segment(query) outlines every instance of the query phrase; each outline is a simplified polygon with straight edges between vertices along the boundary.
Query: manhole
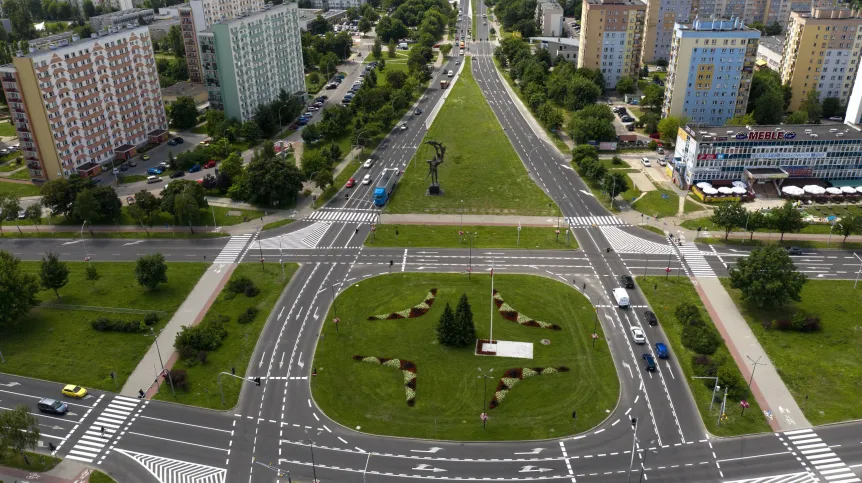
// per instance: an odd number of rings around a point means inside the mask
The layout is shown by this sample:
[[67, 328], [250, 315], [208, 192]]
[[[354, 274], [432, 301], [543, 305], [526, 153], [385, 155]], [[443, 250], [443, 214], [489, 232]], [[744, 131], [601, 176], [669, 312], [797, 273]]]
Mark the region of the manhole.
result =
[[543, 339], [539, 342], [544, 345], [550, 345], [551, 341], [548, 339]]

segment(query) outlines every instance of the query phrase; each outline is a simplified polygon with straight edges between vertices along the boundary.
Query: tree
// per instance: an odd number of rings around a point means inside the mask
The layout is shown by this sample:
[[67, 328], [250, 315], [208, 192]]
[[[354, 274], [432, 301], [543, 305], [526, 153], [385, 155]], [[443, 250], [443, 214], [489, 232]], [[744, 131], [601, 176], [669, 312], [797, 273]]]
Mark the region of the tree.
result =
[[649, 107], [652, 111], [657, 113], [660, 112], [664, 97], [664, 89], [653, 83], [649, 83], [643, 91], [643, 98], [640, 104], [645, 107]]
[[776, 21], [774, 21], [765, 27], [764, 32], [767, 36], [774, 36], [781, 35], [782, 31], [782, 26]]
[[137, 259], [135, 270], [136, 279], [138, 284], [150, 290], [156, 289], [160, 283], [168, 283], [167, 272], [168, 267], [162, 254], [156, 253], [142, 256]]
[[725, 240], [729, 237], [730, 231], [736, 227], [742, 227], [746, 217], [746, 210], [739, 201], [725, 202], [718, 205], [709, 219], [716, 225], [723, 228], [725, 232]]
[[446, 43], [442, 44], [441, 43], [440, 50], [441, 54], [445, 57], [448, 57], [451, 52], [453, 47], [452, 44]]
[[387, 84], [394, 89], [401, 89], [404, 85], [407, 79], [407, 74], [402, 71], [394, 70], [386, 73]]
[[38, 233], [38, 227], [41, 223], [43, 218], [42, 213], [42, 206], [38, 204], [32, 204], [25, 208], [25, 217], [30, 220], [37, 228]]
[[589, 158], [598, 160], [598, 151], [596, 147], [591, 145], [584, 144], [580, 144], [575, 146], [572, 150], [572, 160], [576, 165], [580, 166], [583, 160]]
[[458, 347], [466, 347], [472, 345], [476, 337], [472, 311], [466, 293], [463, 293], [459, 300], [455, 313], [454, 320], [454, 336]]
[[667, 144], [671, 144], [675, 143], [680, 126], [684, 124], [682, 120], [674, 116], [668, 116], [658, 122], [658, 130], [661, 136], [662, 141]]
[[779, 208], [772, 210], [770, 218], [770, 225], [780, 232], [782, 241], [785, 233], [790, 232], [797, 232], [806, 226], [801, 212], [797, 209], [792, 201], [788, 200], [784, 205]]
[[455, 333], [455, 317], [448, 301], [438, 322], [436, 329], [437, 341], [442, 345], [458, 347], [457, 335]]
[[96, 15], [96, 8], [92, 1], [93, 0], [84, 0], [82, 4], [85, 18], [88, 19]]
[[59, 256], [52, 252], [47, 252], [46, 257], [42, 257], [40, 264], [40, 272], [39, 274], [42, 285], [45, 289], [52, 289], [59, 300], [60, 297], [58, 290], [63, 287], [68, 283], [69, 269], [65, 263], [60, 261]]
[[66, 178], [60, 178], [46, 182], [39, 191], [42, 198], [42, 205], [51, 210], [53, 216], [62, 215], [68, 216], [72, 214], [77, 196], [82, 190], [91, 185], [90, 181], [76, 174], [74, 174]]
[[294, 202], [302, 186], [303, 176], [293, 161], [289, 163], [275, 155], [271, 145], [267, 145], [261, 150], [256, 151], [246, 169], [245, 180], [249, 195], [248, 201], [252, 203], [271, 206], [288, 204]]
[[93, 286], [94, 292], [96, 288], [96, 281], [100, 280], [101, 276], [94, 264], [91, 263], [87, 265], [85, 271], [86, 279], [92, 282]]
[[821, 118], [823, 117], [823, 108], [819, 100], [820, 93], [815, 89], [811, 89], [803, 100], [800, 105], [800, 110], [807, 111], [809, 122], [814, 123], [819, 123]]
[[782, 91], [778, 87], [774, 87], [763, 93], [754, 103], [754, 109], [753, 113], [757, 124], [765, 125], [778, 124], [784, 116], [784, 100]]
[[845, 111], [842, 107], [839, 99], [835, 97], [828, 97], [823, 100], [822, 107], [822, 111], [823, 117], [828, 117], [826, 118], [843, 115]]
[[229, 155], [219, 166], [219, 173], [227, 176], [229, 180], [233, 180], [242, 175], [244, 168], [241, 156], [235, 152]]
[[13, 33], [17, 38], [26, 40], [37, 37], [31, 16], [30, 9], [25, 0], [4, 0], [2, 6], [4, 14], [10, 21]]
[[192, 97], [185, 96], [181, 96], [171, 105], [170, 112], [170, 123], [172, 127], [182, 130], [188, 129], [194, 127], [197, 123], [197, 119], [198, 113], [196, 103]]
[[602, 188], [604, 192], [608, 194], [612, 199], [619, 194], [629, 189], [628, 176], [624, 173], [615, 171], [605, 176]]
[[243, 123], [240, 130], [240, 134], [246, 141], [250, 143], [254, 143], [258, 141], [262, 136], [262, 132], [256, 121], [250, 120]]
[[171, 51], [175, 57], [180, 57], [180, 58], [185, 56], [185, 51], [184, 44], [181, 31], [179, 25], [174, 25], [170, 27], [168, 32], [167, 39], [170, 46]]
[[358, 29], [363, 35], [372, 30], [372, 25], [370, 21], [366, 18], [362, 18], [359, 22], [358, 25]]
[[225, 120], [225, 116], [224, 111], [213, 109], [208, 109], [205, 115], [207, 133], [209, 137], [215, 137], [222, 134], [225, 130], [221, 127]]
[[788, 115], [784, 122], [787, 124], [807, 124], [809, 121], [808, 116], [808, 112], [800, 109]]
[[174, 197], [174, 202], [173, 213], [175, 214], [178, 224], [187, 225], [193, 233], [192, 223], [196, 222], [200, 214], [200, 208], [195, 197], [193, 187], [189, 186]]
[[730, 119], [726, 122], [726, 126], [741, 126], [752, 125], [757, 124], [752, 114], [748, 113], [743, 115], [735, 116]]
[[616, 90], [618, 94], [623, 95], [628, 94], [634, 92], [636, 85], [634, 80], [631, 77], [625, 76], [619, 79], [616, 85]]
[[326, 73], [328, 79], [336, 72], [339, 59], [337, 55], [331, 52], [328, 52], [322, 56], [319, 61], [319, 67], [322, 71]]
[[769, 220], [766, 214], [760, 210], [756, 210], [748, 213], [746, 217], [745, 228], [750, 234], [750, 240], [753, 240], [753, 233], [759, 229], [766, 228], [769, 224]]
[[394, 39], [388, 41], [387, 47], [388, 55], [390, 58], [394, 58], [396, 55], [396, 44]]
[[40, 442], [40, 436], [39, 421], [37, 417], [30, 412], [30, 406], [23, 404], [15, 407], [14, 409], [5, 411], [0, 415], [0, 447], [18, 453], [22, 455], [27, 465], [31, 465], [25, 451], [28, 450], [34, 450]]
[[800, 293], [807, 280], [805, 274], [798, 272], [792, 261], [784, 248], [776, 245], [769, 245], [752, 250], [748, 257], [739, 258], [735, 267], [730, 270], [731, 287], [741, 290], [743, 300], [760, 308], [778, 308], [783, 306], [791, 300], [801, 301]]
[[856, 214], [848, 214], [841, 218], [837, 225], [843, 237], [842, 243], [846, 243], [847, 236], [862, 233], [862, 215]]
[[5, 250], [0, 250], [0, 327], [9, 327], [22, 317], [28, 313], [30, 309], [39, 303], [36, 297], [40, 287], [35, 276], [22, 271], [20, 265], [20, 260]]
[[88, 190], [92, 192], [97, 205], [97, 211], [91, 221], [104, 222], [112, 222], [118, 220], [122, 212], [122, 204], [115, 190], [110, 186], [98, 186]]
[[128, 212], [130, 216], [141, 224], [149, 234], [147, 228], [153, 225], [161, 209], [160, 200], [151, 193], [145, 190], [142, 190], [134, 195], [135, 202], [128, 207]]
[[0, 195], [0, 217], [1, 215], [0, 222], [1, 224], [3, 219], [13, 219], [21, 234], [20, 226], [18, 226], [18, 214], [21, 210], [19, 197], [15, 195], [5, 195], [7, 196]]
[[376, 38], [373, 44], [371, 52], [373, 57], [378, 60], [382, 58], [382, 44], [379, 38], [380, 37]]
[[85, 189], [79, 193], [75, 199], [73, 215], [77, 221], [88, 221], [91, 223], [96, 220], [95, 218], [100, 216], [98, 212], [99, 204], [92, 189]]

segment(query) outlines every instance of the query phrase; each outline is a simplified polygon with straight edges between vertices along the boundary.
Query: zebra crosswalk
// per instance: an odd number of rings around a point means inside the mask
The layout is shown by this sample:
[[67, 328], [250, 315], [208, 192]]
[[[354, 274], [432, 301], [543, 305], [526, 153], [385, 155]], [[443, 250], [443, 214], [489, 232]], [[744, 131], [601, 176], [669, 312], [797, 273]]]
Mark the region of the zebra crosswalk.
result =
[[316, 248], [322, 238], [332, 225], [327, 222], [317, 222], [293, 232], [280, 236], [257, 240], [262, 249], [268, 250], [272, 249], [276, 250], [281, 249], [312, 249]]
[[573, 228], [596, 226], [629, 226], [630, 224], [615, 216], [578, 216], [574, 217], [566, 217], [566, 222]]
[[671, 247], [666, 244], [658, 243], [638, 237], [619, 228], [610, 226], [598, 226], [601, 232], [611, 245], [614, 250], [619, 253], [635, 253], [658, 254], [666, 255], [672, 252]]
[[852, 483], [862, 481], [853, 472], [811, 428], [784, 432], [779, 438], [786, 447], [791, 451], [799, 454], [806, 460], [807, 464], [814, 468], [814, 472], [819, 474], [824, 480], [830, 483]]
[[145, 407], [147, 403], [137, 399], [120, 396], [115, 396], [102, 411], [69, 452], [66, 458], [91, 463], [96, 459], [130, 416], [139, 409]]
[[156, 456], [120, 449], [114, 450], [134, 460], [145, 468], [160, 483], [225, 483], [227, 474], [225, 469]]
[[225, 263], [223, 264], [235, 263], [240, 257], [249, 240], [254, 235], [250, 234], [245, 234], [241, 235], [231, 236], [229, 241], [216, 258], [214, 263]]
[[315, 221], [342, 222], [369, 223], [377, 222], [379, 215], [379, 211], [373, 210], [329, 210], [323, 209], [314, 212], [305, 219]]
[[723, 483], [814, 483], [820, 481], [807, 472], [799, 472], [790, 474], [776, 475], [738, 480], [728, 480]]
[[693, 276], [698, 277], [716, 277], [716, 275], [711, 267], [708, 263], [700, 250], [694, 242], [684, 242], [679, 246], [679, 250], [682, 255], [683, 259], [688, 266]]

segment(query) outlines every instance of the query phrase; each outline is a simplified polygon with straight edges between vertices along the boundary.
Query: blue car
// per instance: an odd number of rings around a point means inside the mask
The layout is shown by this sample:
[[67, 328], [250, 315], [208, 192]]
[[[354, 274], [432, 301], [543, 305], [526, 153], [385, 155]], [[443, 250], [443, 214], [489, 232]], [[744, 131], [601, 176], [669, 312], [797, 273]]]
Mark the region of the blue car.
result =
[[309, 121], [305, 118], [300, 118], [297, 122], [297, 123], [299, 126], [303, 126], [307, 124], [308, 122]]
[[667, 346], [663, 343], [659, 342], [655, 344], [655, 348], [657, 356], [661, 359], [667, 359], [669, 358], [669, 354]]
[[201, 170], [201, 165], [199, 164], [194, 164], [188, 171], [191, 173], [197, 172]]
[[159, 175], [163, 173], [164, 171], [165, 170], [160, 167], [152, 167], [147, 170], [147, 174], [154, 175]]

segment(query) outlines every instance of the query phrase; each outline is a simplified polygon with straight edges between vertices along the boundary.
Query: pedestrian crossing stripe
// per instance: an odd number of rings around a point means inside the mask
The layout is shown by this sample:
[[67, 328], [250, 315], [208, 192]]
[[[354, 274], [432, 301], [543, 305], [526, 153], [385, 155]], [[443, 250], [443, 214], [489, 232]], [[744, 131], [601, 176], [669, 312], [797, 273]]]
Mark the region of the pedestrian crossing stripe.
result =
[[306, 220], [336, 222], [373, 223], [377, 222], [379, 217], [379, 212], [375, 211], [359, 211], [337, 210], [318, 210], [305, 218]]
[[221, 468], [140, 453], [119, 449], [114, 450], [134, 460], [140, 464], [155, 478], [161, 483], [224, 483], [226, 479], [226, 470]]
[[263, 239], [258, 239], [258, 244], [261, 249], [271, 250], [288, 249], [315, 249], [332, 224], [328, 222], [317, 222], [296, 231], [279, 236]]
[[807, 472], [798, 472], [800, 473], [795, 473], [779, 475], [774, 475], [762, 477], [738, 480], [725, 480], [725, 483], [812, 483], [820, 481]]
[[630, 224], [615, 216], [580, 216], [576, 217], [566, 217], [566, 221], [572, 228], [595, 226], [630, 226]]
[[214, 263], [222, 263], [224, 264], [235, 263], [242, 253], [243, 250], [253, 235], [251, 234], [245, 234], [243, 235], [231, 236], [228, 242], [216, 258]]
[[698, 277], [717, 277], [711, 266], [708, 263], [700, 250], [694, 242], [685, 242], [679, 246], [679, 250], [682, 255], [684, 261], [689, 268], [693, 276]]
[[852, 483], [862, 481], [855, 474], [828, 446], [811, 428], [784, 432], [783, 436], [788, 441], [781, 440], [790, 450], [802, 455], [813, 468], [815, 473], [819, 473], [826, 481], [833, 483]]
[[134, 411], [141, 407], [140, 400], [117, 395], [107, 405], [79, 439], [69, 452], [67, 458], [89, 463], [96, 459], [115, 434]]
[[611, 245], [614, 251], [621, 253], [653, 254], [666, 255], [670, 254], [672, 251], [671, 247], [666, 244], [658, 243], [638, 237], [619, 228], [610, 226], [598, 226], [601, 232]]

